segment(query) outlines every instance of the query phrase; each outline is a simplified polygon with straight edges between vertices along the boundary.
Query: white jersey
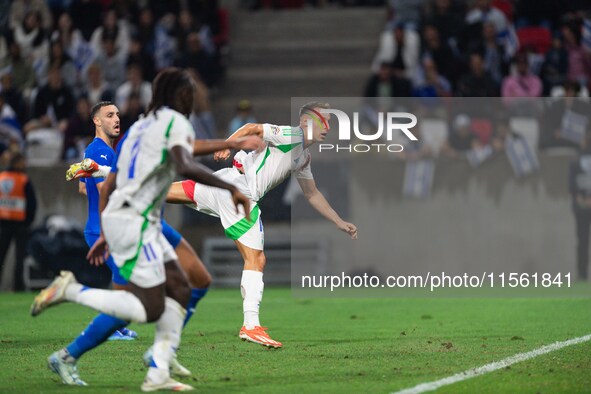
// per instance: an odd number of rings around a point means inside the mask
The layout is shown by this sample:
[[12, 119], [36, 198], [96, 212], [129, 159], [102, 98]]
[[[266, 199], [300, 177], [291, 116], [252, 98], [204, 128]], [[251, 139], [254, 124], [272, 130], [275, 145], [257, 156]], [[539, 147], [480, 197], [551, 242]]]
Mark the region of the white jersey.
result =
[[117, 159], [116, 169], [117, 173], [116, 182], [117, 187], [111, 196], [106, 211], [118, 209], [126, 205], [133, 207], [135, 211], [153, 223], [160, 220], [161, 207], [171, 184], [176, 174], [173, 161], [170, 157], [170, 150], [176, 146], [180, 146], [192, 155], [194, 135], [193, 129], [187, 118], [178, 112], [165, 107], [138, 120], [131, 127]]
[[236, 154], [235, 160], [242, 164], [247, 184], [253, 200], [258, 201], [268, 192], [281, 183], [293, 173], [296, 178], [313, 179], [310, 163], [311, 157], [309, 150], [304, 145], [303, 130], [299, 127], [279, 126], [263, 124], [263, 139], [266, 144], [265, 150], [255, 151], [246, 154], [242, 151]]

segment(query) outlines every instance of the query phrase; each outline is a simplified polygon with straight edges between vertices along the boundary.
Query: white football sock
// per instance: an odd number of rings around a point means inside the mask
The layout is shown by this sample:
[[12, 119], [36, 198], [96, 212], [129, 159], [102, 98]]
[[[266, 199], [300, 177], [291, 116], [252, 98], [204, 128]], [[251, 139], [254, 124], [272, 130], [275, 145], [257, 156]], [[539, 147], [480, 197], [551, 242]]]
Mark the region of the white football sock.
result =
[[180, 338], [186, 311], [179, 303], [171, 298], [166, 297], [165, 302], [165, 309], [159, 320], [156, 323], [156, 330], [153, 348], [153, 360], [148, 371], [148, 379], [157, 383], [161, 383], [169, 378], [169, 369], [170, 363], [175, 354], [180, 342]]
[[127, 321], [139, 323], [145, 323], [147, 319], [146, 311], [141, 301], [135, 295], [130, 292], [122, 290], [108, 290], [89, 288], [77, 283], [68, 285], [66, 289], [65, 294], [65, 298], [69, 301], [92, 308], [98, 311], [118, 318]]
[[250, 270], [244, 270], [242, 275], [241, 284], [241, 292], [243, 299], [244, 323], [245, 328], [249, 330], [261, 325], [259, 319], [259, 307], [262, 299], [264, 287], [263, 276], [262, 272]]

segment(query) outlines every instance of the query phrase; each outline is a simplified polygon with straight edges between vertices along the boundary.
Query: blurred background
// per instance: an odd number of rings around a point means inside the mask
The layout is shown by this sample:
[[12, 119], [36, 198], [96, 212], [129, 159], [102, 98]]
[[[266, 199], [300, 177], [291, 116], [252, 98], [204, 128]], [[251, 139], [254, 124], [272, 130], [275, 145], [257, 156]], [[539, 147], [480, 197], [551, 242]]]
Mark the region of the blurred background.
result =
[[[1, 289], [10, 290], [39, 287], [54, 272], [74, 264], [82, 267], [87, 248], [80, 231], [86, 219], [86, 199], [77, 193], [77, 185], [63, 180], [68, 164], [79, 160], [95, 133], [88, 111], [99, 100], [113, 100], [120, 109], [123, 131], [138, 118], [151, 98], [150, 83], [157, 71], [170, 65], [191, 69], [199, 80], [199, 98], [190, 119], [198, 138], [225, 138], [246, 122], [285, 124], [292, 122], [291, 97], [367, 97], [359, 103], [367, 127], [375, 127], [378, 112], [409, 106], [420, 111], [423, 146], [410, 146], [394, 160], [376, 155], [374, 165], [389, 166], [385, 205], [404, 212], [432, 213], [404, 231], [419, 235], [429, 223], [442, 223], [450, 217], [437, 217], [450, 206], [465, 207], [462, 201], [475, 201], [477, 212], [487, 212], [482, 224], [499, 213], [500, 190], [505, 190], [508, 206], [513, 195], [526, 206], [530, 200], [540, 203], [529, 214], [540, 219], [529, 228], [547, 227], [561, 230], [544, 236], [519, 226], [508, 240], [518, 250], [520, 235], [553, 249], [552, 260], [560, 259], [581, 280], [587, 276], [589, 217], [583, 178], [586, 173], [589, 127], [587, 104], [591, 72], [591, 5], [588, 1], [518, 0], [246, 0], [240, 1], [190, 0], [154, 1], [76, 0], [0, 0], [0, 166], [6, 170], [26, 171], [30, 184], [23, 230], [8, 237], [14, 217], [2, 221], [6, 230], [0, 240], [3, 275]], [[216, 220], [182, 207], [167, 207], [166, 216], [205, 258], [218, 285], [235, 284], [240, 265]], [[270, 258], [268, 283], [289, 283], [289, 248], [292, 208], [306, 203], [288, 181], [270, 193], [262, 203]], [[349, 221], [364, 223], [368, 213], [358, 210], [368, 198], [350, 191], [359, 190], [345, 165], [331, 170], [331, 158], [313, 154], [319, 185], [324, 178], [337, 184], [325, 189], [330, 199]], [[336, 261], [344, 252], [320, 218], [304, 214], [306, 232], [326, 242], [312, 248], [330, 261]], [[490, 113], [440, 110], [458, 97], [498, 97]], [[460, 246], [473, 244], [469, 237], [480, 228], [472, 222], [446, 259], [470, 262], [485, 250]], [[544, 255], [536, 252], [532, 242], [531, 253], [498, 255], [508, 261], [531, 270]], [[510, 191], [486, 186], [486, 199], [474, 191], [474, 184], [510, 184]], [[420, 250], [426, 241], [412, 236], [404, 260], [412, 260], [412, 250]], [[226, 166], [204, 158], [203, 162], [215, 169]], [[430, 225], [433, 237], [446, 230]], [[412, 105], [396, 99], [413, 96]], [[510, 217], [499, 228], [511, 228]], [[432, 261], [436, 257], [427, 254], [420, 258]]]

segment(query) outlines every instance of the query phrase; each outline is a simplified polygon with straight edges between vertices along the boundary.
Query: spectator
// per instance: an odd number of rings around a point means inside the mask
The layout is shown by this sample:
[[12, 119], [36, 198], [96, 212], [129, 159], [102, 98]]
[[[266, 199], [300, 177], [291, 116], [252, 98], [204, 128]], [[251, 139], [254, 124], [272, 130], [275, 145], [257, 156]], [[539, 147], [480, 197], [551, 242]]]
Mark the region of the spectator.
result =
[[90, 115], [91, 107], [87, 96], [80, 96], [76, 103], [76, 110], [69, 119], [64, 134], [64, 143], [63, 147], [62, 158], [68, 161], [77, 161], [82, 159], [85, 148], [91, 141], [93, 136], [94, 125]]
[[183, 52], [186, 48], [185, 38], [191, 33], [195, 31], [199, 33], [199, 39], [203, 48], [210, 55], [215, 56], [216, 48], [212, 35], [210, 27], [206, 24], [203, 23], [199, 24], [188, 10], [184, 10], [179, 14], [179, 18], [176, 30], [176, 40], [178, 43], [178, 51]]
[[509, 26], [506, 16], [499, 10], [492, 6], [492, 0], [476, 0], [474, 3], [474, 7], [466, 14], [465, 22], [469, 25], [474, 25], [474, 24], [490, 22], [494, 25], [495, 31], [499, 34], [506, 32]]
[[108, 85], [104, 79], [101, 68], [97, 63], [93, 63], [88, 67], [87, 76], [87, 82], [84, 89], [85, 93], [88, 97], [91, 107], [95, 104], [101, 101], [112, 101], [113, 97], [113, 92], [109, 89]]
[[484, 68], [484, 64], [482, 54], [475, 52], [470, 55], [470, 72], [462, 77], [459, 82], [457, 95], [461, 97], [497, 97], [499, 92], [498, 86], [488, 72]]
[[151, 84], [143, 79], [142, 68], [136, 64], [132, 64], [128, 67], [127, 74], [127, 81], [116, 90], [115, 101], [116, 105], [121, 112], [126, 112], [127, 108], [126, 107], [129, 96], [133, 93], [139, 94], [141, 106], [147, 109], [152, 97], [152, 91]]
[[115, 43], [113, 37], [105, 37], [103, 40], [103, 52], [97, 57], [96, 62], [103, 71], [105, 80], [109, 89], [113, 91], [115, 90], [123, 83], [125, 75], [125, 55], [119, 54], [115, 51]]
[[8, 69], [11, 76], [12, 85], [17, 91], [26, 92], [35, 86], [35, 75], [32, 67], [29, 61], [22, 57], [20, 48], [17, 42], [13, 41], [9, 45], [9, 58], [0, 61], [0, 68], [4, 69]]
[[520, 99], [538, 97], [542, 94], [542, 83], [539, 77], [530, 72], [526, 53], [519, 53], [514, 60], [516, 75], [508, 76], [503, 80], [502, 89], [502, 94], [505, 105], [511, 108], [513, 113], [522, 114], [526, 114], [530, 113], [531, 107], [535, 105], [534, 101]]
[[240, 100], [237, 107], [235, 116], [231, 120], [228, 127], [228, 136], [232, 135], [234, 132], [244, 125], [248, 123], [255, 123], [257, 122], [255, 118], [252, 114], [252, 106], [249, 100]]
[[35, 73], [37, 79], [42, 83], [45, 81], [47, 68], [45, 66], [49, 52], [49, 46], [47, 38], [44, 31], [41, 26], [40, 15], [36, 12], [28, 12], [23, 23], [15, 27], [14, 32], [14, 39], [20, 48], [22, 55], [31, 65]]
[[396, 75], [412, 79], [416, 74], [419, 59], [420, 47], [420, 42], [418, 34], [414, 30], [404, 29], [402, 24], [397, 24], [395, 27], [384, 32], [381, 37], [378, 51], [374, 59], [372, 70], [377, 72], [381, 64], [385, 62], [391, 63]]
[[0, 269], [1, 273], [10, 244], [14, 238], [15, 243], [16, 261], [14, 273], [13, 291], [24, 291], [23, 270], [27, 244], [29, 236], [29, 229], [34, 219], [36, 211], [36, 198], [33, 186], [26, 174], [26, 163], [23, 154], [16, 154], [11, 158], [9, 169], [0, 173]]
[[433, 26], [439, 33], [440, 38], [444, 43], [448, 44], [452, 47], [456, 47], [458, 38], [460, 36], [462, 28], [464, 22], [460, 12], [456, 12], [452, 7], [452, 0], [433, 0], [427, 7], [423, 18], [425, 22], [424, 24]]
[[0, 81], [1, 93], [5, 102], [15, 111], [17, 119], [21, 125], [24, 123], [26, 113], [24, 100], [20, 90], [15, 87], [13, 81], [13, 77], [11, 72], [6, 72], [0, 75]]
[[189, 69], [197, 85], [196, 94], [193, 113], [190, 115], [189, 120], [194, 127], [196, 139], [209, 139], [217, 137], [217, 130], [211, 108], [211, 103], [209, 95], [209, 89], [201, 78], [197, 70], [193, 69]]
[[93, 33], [90, 42], [93, 49], [96, 54], [103, 54], [104, 47], [102, 44], [107, 37], [113, 39], [114, 43], [114, 48], [115, 54], [119, 57], [125, 58], [129, 50], [130, 33], [127, 24], [124, 20], [118, 20], [115, 10], [109, 10], [105, 13], [102, 25], [97, 28]]
[[[577, 98], [581, 86], [576, 82], [571, 82], [564, 83], [564, 98], [553, 102], [547, 110], [543, 113], [543, 117], [540, 123], [541, 129], [539, 144], [539, 149], [544, 149], [558, 147], [566, 147], [579, 149], [585, 137], [589, 132], [589, 106], [581, 100]], [[571, 133], [575, 129], [579, 131], [578, 133]], [[572, 137], [578, 134], [578, 138]]]
[[149, 8], [145, 8], [140, 11], [138, 25], [135, 33], [140, 40], [141, 41], [144, 52], [153, 58], [155, 51], [155, 25], [154, 18], [152, 12]]
[[478, 147], [478, 140], [475, 134], [471, 130], [471, 120], [466, 114], [458, 114], [454, 120], [452, 130], [442, 148], [443, 153], [450, 157], [456, 158], [461, 156], [461, 154]]
[[415, 87], [413, 91], [413, 96], [424, 97], [447, 97], [451, 96], [451, 84], [445, 77], [439, 74], [435, 62], [427, 56], [423, 61], [421, 70], [415, 81]]
[[435, 26], [431, 25], [426, 25], [423, 29], [423, 40], [424, 42], [422, 58], [429, 57], [434, 62], [436, 67], [440, 74], [453, 84], [457, 83], [458, 72], [461, 67], [454, 54], [447, 42], [442, 42], [440, 38], [439, 32]]
[[497, 119], [496, 126], [493, 133], [491, 140], [491, 145], [494, 151], [500, 152], [505, 150], [505, 143], [508, 137], [520, 138], [520, 136], [511, 129], [508, 117], [503, 116]]
[[52, 33], [52, 40], [58, 40], [61, 42], [64, 52], [73, 60], [79, 78], [86, 74], [87, 69], [96, 56], [96, 54], [88, 42], [83, 37], [82, 33], [78, 29], [74, 28], [69, 13], [63, 12], [58, 19], [58, 28]]
[[176, 29], [176, 37], [178, 45], [178, 51], [182, 53], [186, 50], [186, 37], [192, 32], [197, 30], [197, 26], [193, 17], [188, 10], [182, 10], [179, 14], [178, 21]]
[[483, 24], [482, 35], [484, 42], [484, 67], [495, 81], [495, 83], [500, 84], [504, 76], [508, 74], [509, 62], [505, 54], [503, 47], [498, 43], [495, 25], [491, 22], [486, 22]]
[[74, 89], [79, 86], [78, 72], [70, 56], [66, 53], [64, 51], [61, 41], [55, 39], [51, 44], [48, 65], [59, 67], [65, 84]]
[[176, 22], [176, 17], [172, 14], [166, 14], [160, 19], [156, 25], [154, 42], [155, 46], [154, 53], [154, 62], [157, 70], [172, 66], [175, 60], [177, 43], [174, 34], [174, 29]]
[[138, 36], [134, 35], [131, 40], [130, 45], [130, 51], [127, 58], [127, 62], [126, 66], [128, 67], [132, 64], [141, 65], [145, 79], [150, 81], [154, 79], [155, 73], [154, 62], [154, 58], [149, 55], [144, 51], [142, 42]]
[[187, 68], [194, 68], [201, 77], [200, 79], [210, 88], [214, 85], [214, 74], [213, 69], [214, 65], [212, 57], [203, 49], [199, 35], [197, 32], [191, 32], [186, 39], [186, 50], [178, 59], [176, 63], [178, 67]]
[[10, 19], [9, 24], [11, 29], [15, 29], [22, 24], [28, 14], [33, 12], [39, 15], [40, 27], [48, 32], [52, 26], [52, 16], [48, 7], [44, 0], [14, 0], [10, 9]]
[[52, 66], [48, 73], [48, 83], [40, 88], [34, 102], [33, 115], [34, 119], [25, 124], [24, 128], [25, 134], [33, 130], [46, 127], [57, 127], [60, 131], [64, 131], [67, 124], [67, 120], [71, 114], [74, 104], [74, 100], [72, 92], [63, 82], [60, 70], [57, 66]]
[[378, 112], [386, 112], [392, 109], [393, 97], [410, 97], [412, 94], [412, 85], [408, 79], [399, 77], [394, 74], [390, 63], [385, 62], [381, 64], [377, 73], [371, 76], [365, 88], [364, 96], [369, 99], [368, 103]]
[[564, 38], [565, 48], [568, 55], [568, 69], [567, 76], [568, 80], [580, 82], [579, 85], [586, 86], [591, 72], [591, 61], [589, 53], [586, 52], [581, 45], [581, 32], [576, 26], [570, 25], [566, 25], [562, 27], [561, 31]]
[[568, 52], [564, 48], [561, 37], [555, 36], [552, 41], [552, 46], [546, 54], [541, 73], [544, 84], [544, 94], [547, 95], [554, 86], [562, 85], [566, 81], [566, 77], [568, 72]]

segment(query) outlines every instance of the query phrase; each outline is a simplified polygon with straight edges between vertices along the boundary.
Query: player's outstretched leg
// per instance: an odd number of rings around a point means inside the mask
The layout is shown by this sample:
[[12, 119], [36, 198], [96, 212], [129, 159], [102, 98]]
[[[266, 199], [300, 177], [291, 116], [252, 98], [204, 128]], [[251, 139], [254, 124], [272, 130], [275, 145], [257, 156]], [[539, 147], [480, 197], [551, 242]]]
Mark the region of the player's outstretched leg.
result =
[[[162, 310], [161, 306], [153, 307], [148, 311], [141, 300], [135, 294], [130, 291], [120, 290], [107, 290], [91, 288], [78, 283], [72, 273], [68, 271], [62, 271], [59, 277], [58, 277], [34, 299], [31, 309], [32, 316], [37, 316], [46, 309], [66, 301], [73, 302], [90, 307], [100, 312], [111, 315], [126, 321], [141, 323], [150, 322], [159, 318]], [[164, 290], [163, 289], [142, 289], [147, 293], [157, 293]]]
[[239, 333], [239, 337], [243, 340], [255, 343], [272, 348], [279, 348], [283, 346], [282, 343], [272, 339], [267, 332], [267, 328], [261, 326], [259, 318], [259, 310], [264, 290], [263, 271], [266, 262], [265, 256], [262, 250], [253, 249], [246, 246], [239, 241], [235, 241], [242, 256], [245, 262], [244, 269], [241, 281], [241, 292], [243, 300], [244, 323]]

